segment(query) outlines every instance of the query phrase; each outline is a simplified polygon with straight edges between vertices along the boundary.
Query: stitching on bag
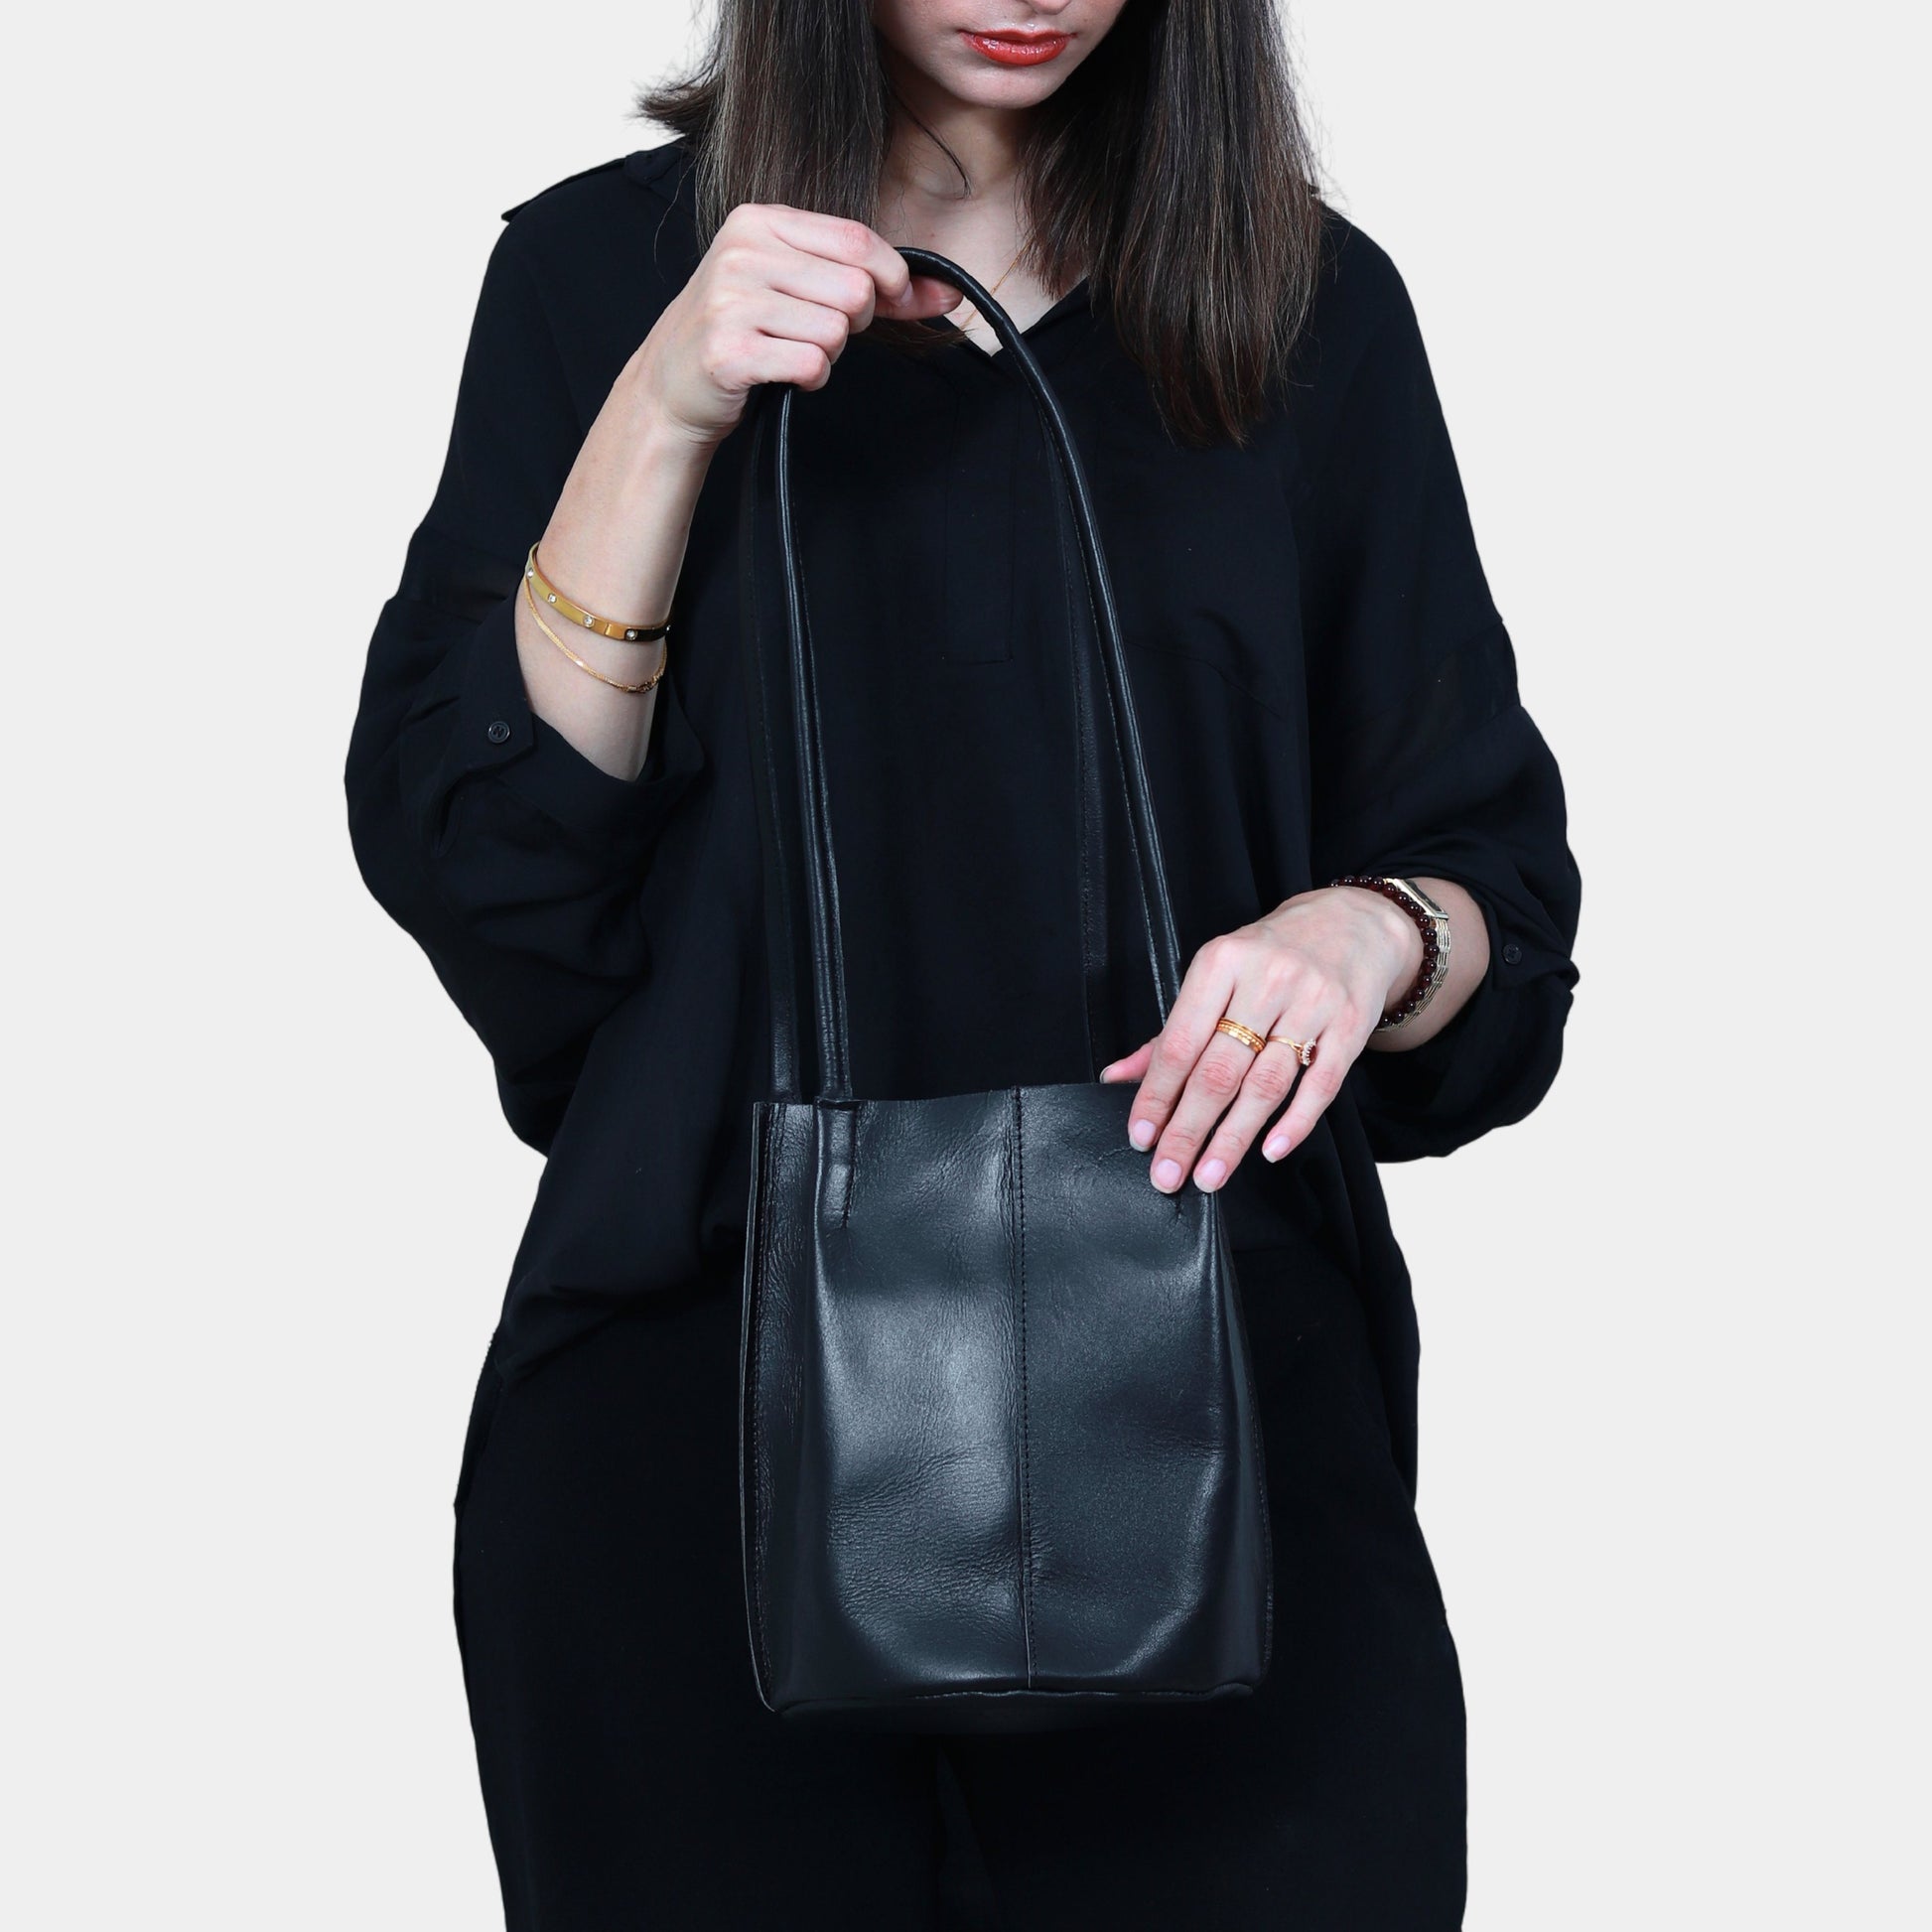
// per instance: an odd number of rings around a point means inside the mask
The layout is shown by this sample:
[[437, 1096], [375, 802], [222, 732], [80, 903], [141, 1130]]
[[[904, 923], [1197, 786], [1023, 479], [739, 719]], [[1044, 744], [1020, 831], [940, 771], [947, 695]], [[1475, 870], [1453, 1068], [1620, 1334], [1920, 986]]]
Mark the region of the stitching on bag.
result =
[[755, 1510], [754, 1577], [759, 1665], [763, 1685], [772, 1687], [766, 1624], [765, 1555], [768, 1530], [767, 1491], [759, 1427], [763, 1404], [763, 1383], [760, 1348], [765, 1293], [766, 1228], [774, 1154], [772, 1133], [775, 1128], [781, 1148], [784, 1112], [776, 1109], [765, 1116], [753, 1239], [756, 1243], [751, 1331], [748, 1338], [751, 1391], [748, 1424], [751, 1445]]
[[1023, 1619], [1028, 1686], [1032, 1688], [1035, 1678], [1034, 1615], [1033, 1509], [1031, 1486], [1030, 1426], [1027, 1344], [1026, 1209], [1024, 1159], [1024, 1107], [1021, 1087], [1013, 1088], [1015, 1116], [1015, 1189], [1018, 1211], [1019, 1353], [1021, 1376], [1021, 1451], [1023, 1502], [1021, 1533]]
[[[1251, 1451], [1257, 1472], [1262, 1539], [1261, 1557], [1264, 1576], [1264, 1625], [1262, 1663], [1264, 1674], [1271, 1665], [1274, 1645], [1274, 1574], [1272, 1508], [1268, 1493], [1265, 1447], [1262, 1438], [1260, 1411], [1254, 1376], [1254, 1354], [1234, 1253], [1222, 1226], [1216, 1230], [1217, 1245], [1225, 1262], [1234, 1318], [1240, 1323], [1246, 1395], [1249, 1407]], [[1209, 1211], [1219, 1217], [1221, 1205], [1217, 1197], [1209, 1197]]]
[[764, 1198], [768, 1184], [769, 1115], [759, 1129], [754, 1157], [758, 1167], [748, 1237], [752, 1244], [752, 1294], [748, 1319], [746, 1411], [745, 1422], [752, 1487], [753, 1531], [751, 1582], [753, 1592], [753, 1623], [760, 1677], [768, 1685], [769, 1679], [764, 1667], [765, 1647], [763, 1562], [764, 1522], [763, 1496], [764, 1486], [759, 1452], [759, 1420], [762, 1402], [759, 1342], [759, 1320], [763, 1298], [763, 1256]]

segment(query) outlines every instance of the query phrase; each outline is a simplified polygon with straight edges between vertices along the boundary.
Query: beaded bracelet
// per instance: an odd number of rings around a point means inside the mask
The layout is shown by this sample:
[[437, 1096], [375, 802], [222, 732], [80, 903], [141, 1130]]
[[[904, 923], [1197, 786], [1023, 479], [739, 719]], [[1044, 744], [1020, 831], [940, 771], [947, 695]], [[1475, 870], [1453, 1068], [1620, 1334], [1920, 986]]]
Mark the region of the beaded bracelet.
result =
[[1412, 881], [1386, 877], [1348, 875], [1330, 882], [1336, 886], [1351, 886], [1376, 892], [1396, 902], [1417, 924], [1423, 940], [1423, 960], [1417, 978], [1400, 1002], [1381, 1017], [1375, 1031], [1390, 1031], [1407, 1023], [1427, 1006], [1448, 976], [1450, 941], [1450, 924], [1448, 912]]

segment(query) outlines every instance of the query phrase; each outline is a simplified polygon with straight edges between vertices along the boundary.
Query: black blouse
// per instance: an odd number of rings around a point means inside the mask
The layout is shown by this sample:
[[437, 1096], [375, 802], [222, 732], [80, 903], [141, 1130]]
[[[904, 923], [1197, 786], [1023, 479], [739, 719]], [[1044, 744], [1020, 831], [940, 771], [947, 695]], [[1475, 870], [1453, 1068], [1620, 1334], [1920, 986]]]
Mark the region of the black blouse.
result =
[[[744, 1245], [753, 1097], [767, 1091], [769, 1041], [756, 808], [740, 680], [737, 507], [744, 435], [722, 444], [698, 499], [647, 761], [634, 782], [606, 774], [531, 711], [517, 661], [513, 614], [522, 566], [614, 378], [698, 263], [689, 146], [679, 140], [575, 174], [508, 211], [483, 275], [443, 473], [372, 637], [345, 774], [354, 853], [371, 894], [414, 938], [491, 1056], [508, 1124], [549, 1159], [507, 1284], [496, 1357], [513, 1376], [597, 1322], [615, 1304], [733, 1269]], [[1489, 924], [1490, 969], [1462, 1013], [1418, 1049], [1363, 1054], [1314, 1134], [1275, 1167], [1251, 1151], [1224, 1188], [1235, 1250], [1321, 1242], [1358, 1280], [1372, 1323], [1399, 1462], [1413, 1485], [1417, 1343], [1408, 1274], [1390, 1229], [1374, 1162], [1444, 1153], [1534, 1108], [1558, 1070], [1581, 897], [1558, 766], [1518, 698], [1511, 642], [1489, 595], [1415, 317], [1395, 267], [1368, 237], [1329, 211], [1327, 264], [1295, 374], [1246, 450], [1176, 446], [1084, 280], [1026, 332], [1080, 445], [1114, 581], [1184, 961], [1201, 943], [1343, 872], [1443, 876], [1466, 887]], [[793, 413], [798, 526], [818, 656], [853, 1015], [853, 1092], [880, 1098], [1090, 1077], [1080, 977], [1070, 675], [1045, 441], [1030, 398], [1002, 358], [935, 319], [957, 341], [917, 361], [858, 336]], [[1115, 1055], [1158, 1029], [1151, 989], [1132, 988]]]

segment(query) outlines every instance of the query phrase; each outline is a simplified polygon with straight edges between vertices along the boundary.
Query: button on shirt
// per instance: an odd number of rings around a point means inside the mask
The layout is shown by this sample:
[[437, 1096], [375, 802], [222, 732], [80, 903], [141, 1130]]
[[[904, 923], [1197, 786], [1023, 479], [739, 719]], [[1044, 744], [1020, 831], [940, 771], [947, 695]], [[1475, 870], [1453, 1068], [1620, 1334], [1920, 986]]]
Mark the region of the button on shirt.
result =
[[[508, 210], [483, 276], [444, 468], [371, 637], [345, 771], [350, 837], [370, 893], [414, 938], [490, 1056], [507, 1123], [549, 1162], [506, 1288], [496, 1359], [513, 1376], [596, 1323], [605, 1308], [735, 1270], [746, 1225], [752, 1101], [770, 1090], [759, 842], [740, 674], [737, 525], [743, 436], [722, 443], [697, 500], [647, 758], [635, 781], [605, 773], [530, 710], [517, 657], [513, 615], [523, 566], [613, 380], [699, 261], [689, 144], [681, 139], [583, 171]], [[1251, 1153], [1225, 1187], [1235, 1252], [1315, 1242], [1351, 1272], [1369, 1312], [1398, 1458], [1413, 1481], [1416, 1334], [1407, 1270], [1389, 1224], [1375, 1163], [1445, 1153], [1531, 1110], [1555, 1078], [1573, 986], [1580, 894], [1558, 764], [1519, 699], [1513, 645], [1488, 592], [1415, 316], [1389, 257], [1341, 216], [1324, 210], [1324, 269], [1293, 376], [1242, 448], [1186, 449], [1166, 436], [1147, 380], [1112, 335], [1104, 299], [1082, 280], [1026, 332], [1082, 452], [1118, 604], [1183, 960], [1203, 943], [1345, 872], [1450, 878], [1470, 891], [1489, 928], [1491, 969], [1450, 1025], [1412, 1051], [1364, 1053], [1311, 1139], [1277, 1167]], [[934, 319], [955, 340], [923, 358], [853, 337], [824, 388], [794, 399], [796, 531], [812, 616], [844, 916], [855, 1093], [883, 1098], [1090, 1077], [1082, 991], [1069, 645], [1047, 451], [1031, 399], [1000, 355]], [[1136, 1048], [1161, 1020], [1123, 940], [1116, 1055]], [[582, 261], [604, 264], [597, 301], [573, 299]]]

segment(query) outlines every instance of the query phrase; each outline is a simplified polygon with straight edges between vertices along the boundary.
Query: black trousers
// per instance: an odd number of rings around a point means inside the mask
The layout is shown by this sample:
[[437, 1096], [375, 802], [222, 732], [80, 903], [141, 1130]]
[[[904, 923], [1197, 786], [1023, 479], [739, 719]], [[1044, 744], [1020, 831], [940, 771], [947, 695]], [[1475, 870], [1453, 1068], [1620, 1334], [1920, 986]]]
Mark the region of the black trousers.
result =
[[1352, 1284], [1311, 1250], [1238, 1256], [1262, 1413], [1277, 1568], [1275, 1658], [1266, 1684], [1250, 1700], [1090, 1729], [980, 1739], [820, 1732], [785, 1725], [759, 1704], [751, 1671], [738, 1537], [736, 1404], [739, 1309], [737, 1277], [621, 1315], [505, 1387], [487, 1365], [479, 1386], [457, 1495], [456, 1609], [480, 1771], [509, 1932], [637, 1932], [637, 1928], [1003, 1928], [1003, 1932], [1285, 1928], [1298, 1932], [1455, 1932], [1464, 1902], [1464, 1734], [1460, 1678], [1435, 1576], [1411, 1505], [1390, 1457], [1377, 1383]]

